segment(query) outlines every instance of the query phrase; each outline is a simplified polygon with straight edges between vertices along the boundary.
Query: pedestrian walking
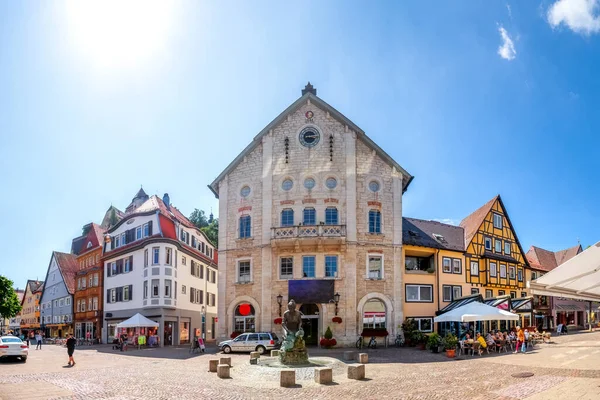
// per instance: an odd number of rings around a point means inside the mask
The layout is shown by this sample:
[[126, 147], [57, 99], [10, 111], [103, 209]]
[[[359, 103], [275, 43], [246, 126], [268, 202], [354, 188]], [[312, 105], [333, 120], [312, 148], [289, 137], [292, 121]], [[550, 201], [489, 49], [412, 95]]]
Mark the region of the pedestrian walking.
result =
[[525, 336], [523, 331], [520, 326], [518, 326], [516, 327], [517, 331], [517, 342], [514, 353], [517, 353], [522, 345], [523, 345], [525, 340]]
[[75, 365], [75, 361], [74, 360], [73, 355], [77, 341], [73, 336], [72, 334], [67, 334], [68, 339], [66, 343], [68, 356], [69, 358], [68, 364], [69, 366], [73, 366]]
[[35, 338], [37, 342], [36, 350], [42, 348], [42, 336], [39, 331], [38, 331], [35, 336]]

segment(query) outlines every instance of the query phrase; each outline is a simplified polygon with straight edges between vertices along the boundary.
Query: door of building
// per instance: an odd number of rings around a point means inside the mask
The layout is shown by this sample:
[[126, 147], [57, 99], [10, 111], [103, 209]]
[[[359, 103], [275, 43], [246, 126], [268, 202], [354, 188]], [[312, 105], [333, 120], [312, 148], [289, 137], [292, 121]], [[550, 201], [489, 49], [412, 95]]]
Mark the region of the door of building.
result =
[[173, 322], [165, 322], [164, 335], [164, 344], [165, 346], [172, 345], [173, 329]]
[[304, 338], [306, 345], [317, 345], [319, 340], [319, 320], [320, 318], [318, 306], [315, 304], [303, 304], [300, 308], [300, 312], [303, 314], [302, 319], [302, 328], [304, 332]]

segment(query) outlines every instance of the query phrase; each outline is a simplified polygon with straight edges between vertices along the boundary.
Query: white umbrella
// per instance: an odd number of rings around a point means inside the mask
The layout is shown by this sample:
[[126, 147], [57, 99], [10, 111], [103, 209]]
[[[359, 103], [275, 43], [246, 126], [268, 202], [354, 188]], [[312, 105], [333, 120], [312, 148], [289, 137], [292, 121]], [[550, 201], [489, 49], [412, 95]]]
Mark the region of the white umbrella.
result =
[[519, 316], [516, 314], [478, 302], [472, 302], [456, 308], [434, 318], [434, 322], [469, 322], [495, 320], [519, 320]]
[[138, 313], [130, 318], [116, 325], [117, 328], [126, 328], [147, 327], [158, 327], [159, 324], [147, 318], [139, 313]]

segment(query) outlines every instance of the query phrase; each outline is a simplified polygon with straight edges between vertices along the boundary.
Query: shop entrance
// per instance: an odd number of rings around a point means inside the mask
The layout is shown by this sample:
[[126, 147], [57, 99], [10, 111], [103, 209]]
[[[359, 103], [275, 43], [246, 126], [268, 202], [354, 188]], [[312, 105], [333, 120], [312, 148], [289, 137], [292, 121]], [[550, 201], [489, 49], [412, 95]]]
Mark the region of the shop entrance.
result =
[[304, 304], [300, 307], [300, 311], [302, 314], [302, 328], [304, 332], [304, 338], [306, 345], [317, 345], [319, 340], [319, 318], [320, 318], [318, 306], [315, 304]]
[[164, 333], [164, 342], [163, 342], [165, 346], [172, 345], [173, 329], [173, 322], [165, 322]]

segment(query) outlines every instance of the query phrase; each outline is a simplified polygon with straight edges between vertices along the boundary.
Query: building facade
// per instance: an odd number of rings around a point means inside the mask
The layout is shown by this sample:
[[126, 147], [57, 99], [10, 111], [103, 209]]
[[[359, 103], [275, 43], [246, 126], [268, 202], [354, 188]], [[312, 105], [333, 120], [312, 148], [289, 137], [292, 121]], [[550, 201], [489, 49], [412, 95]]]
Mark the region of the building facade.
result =
[[72, 254], [53, 251], [47, 271], [44, 289], [41, 298], [41, 321], [42, 329], [45, 333], [46, 337], [63, 338], [68, 334], [73, 334], [73, 296], [75, 292], [75, 276], [78, 270], [77, 258]]
[[[5, 334], [12, 331], [13, 333], [18, 334], [20, 333], [20, 311], [15, 317], [11, 318], [6, 318], [0, 314], [0, 334], [4, 335]], [[15, 289], [15, 292], [20, 303], [22, 303], [24, 296], [25, 291], [21, 289]], [[18, 332], [14, 332], [14, 328], [17, 328]]]
[[[559, 324], [570, 326], [574, 328], [582, 328], [587, 325], [588, 319], [589, 303], [585, 301], [558, 297], [533, 295], [536, 322], [543, 329], [553, 329]], [[581, 244], [567, 249], [554, 252], [532, 245], [526, 255], [528, 261], [531, 267], [527, 278], [528, 282], [536, 279], [577, 255], [583, 251]]]
[[436, 221], [429, 221], [411, 218], [403, 218], [403, 257], [402, 280], [404, 284], [403, 313], [405, 319], [413, 319], [421, 332], [433, 332], [436, 328], [433, 321], [437, 311], [443, 308], [453, 301], [479, 291], [467, 282], [465, 273], [464, 238], [464, 231], [462, 227], [444, 224]]
[[217, 251], [202, 232], [197, 229], [178, 209], [171, 205], [167, 194], [161, 199], [156, 196], [148, 196], [141, 188], [134, 198], [120, 221], [106, 232], [102, 260], [104, 267], [104, 328], [103, 341], [113, 342], [117, 334], [116, 325], [138, 313], [159, 323], [159, 328], [147, 334], [161, 346], [189, 343], [196, 335], [203, 334], [208, 341], [214, 339], [217, 314]]
[[[513, 300], [507, 303], [512, 305], [512, 311], [521, 315], [521, 326], [532, 326], [533, 320], [532, 298], [527, 296], [526, 285], [526, 276], [530, 268], [515, 231], [499, 194], [463, 220], [459, 225], [464, 228], [465, 238], [465, 265], [467, 281], [477, 288], [485, 299], [491, 299], [495, 297], [509, 296]], [[517, 297], [523, 300], [516, 301]]]
[[84, 239], [76, 255], [78, 268], [75, 278], [74, 313], [74, 330], [76, 338], [90, 339], [95, 341], [100, 339], [103, 325], [103, 279], [104, 275], [103, 265], [101, 260], [103, 247], [104, 229], [95, 223], [90, 223], [83, 227]]
[[26, 285], [24, 294], [21, 305], [22, 305], [22, 309], [20, 313], [20, 329], [21, 333], [27, 335], [30, 331], [34, 331], [40, 329], [40, 300], [43, 289], [44, 283], [43, 281], [28, 280]]
[[399, 267], [402, 262], [402, 195], [413, 178], [347, 118], [316, 96], [316, 90], [309, 83], [302, 92], [302, 96], [262, 130], [246, 148], [209, 186], [219, 200], [219, 307], [218, 339], [228, 338], [236, 332], [269, 331], [280, 333], [279, 319], [289, 300], [294, 299], [303, 313], [306, 343], [315, 344], [329, 326], [338, 343], [353, 343], [365, 328], [386, 330], [393, 335], [402, 320], [402, 275]]

